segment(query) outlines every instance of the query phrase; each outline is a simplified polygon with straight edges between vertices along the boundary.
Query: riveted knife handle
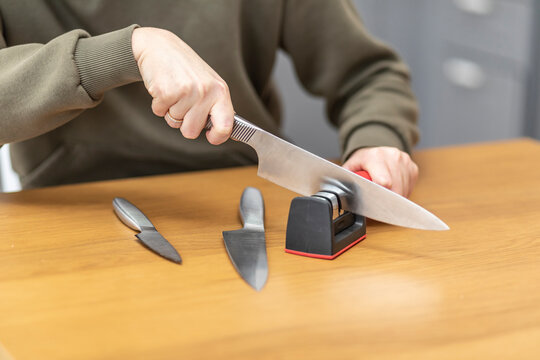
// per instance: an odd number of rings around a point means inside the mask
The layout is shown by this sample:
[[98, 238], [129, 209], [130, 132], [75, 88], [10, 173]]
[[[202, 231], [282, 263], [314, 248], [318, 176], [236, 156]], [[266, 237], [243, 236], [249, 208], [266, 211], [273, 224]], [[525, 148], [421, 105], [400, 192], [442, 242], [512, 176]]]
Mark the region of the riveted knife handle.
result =
[[115, 212], [121, 221], [126, 225], [134, 230], [141, 231], [146, 228], [150, 228], [155, 229], [154, 225], [151, 222], [137, 207], [124, 198], [116, 197], [113, 201], [113, 207]]
[[[243, 118], [235, 114], [234, 119], [233, 129], [230, 138], [236, 141], [239, 141], [247, 144], [253, 135], [259, 128]], [[204, 129], [209, 130], [212, 128], [212, 123], [211, 118], [209, 115]]]
[[255, 229], [259, 230], [264, 231], [264, 205], [263, 198], [261, 193], [258, 189], [251, 187], [246, 187], [241, 197], [239, 209], [240, 209], [240, 215], [245, 229], [246, 228]]

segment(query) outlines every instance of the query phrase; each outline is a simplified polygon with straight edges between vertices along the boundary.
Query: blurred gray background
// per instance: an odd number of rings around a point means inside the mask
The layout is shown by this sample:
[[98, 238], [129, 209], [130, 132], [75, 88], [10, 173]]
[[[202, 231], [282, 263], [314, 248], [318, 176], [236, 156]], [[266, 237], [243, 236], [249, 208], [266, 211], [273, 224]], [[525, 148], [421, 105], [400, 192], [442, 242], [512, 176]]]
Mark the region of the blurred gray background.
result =
[[[411, 69], [413, 89], [420, 104], [419, 124], [421, 132], [420, 148], [513, 138], [523, 136], [540, 137], [540, 124], [537, 83], [540, 78], [539, 46], [540, 42], [540, 28], [533, 18], [540, 19], [540, 1], [530, 0], [353, 0], [370, 33], [395, 48]], [[285, 133], [299, 145], [324, 157], [339, 157], [337, 135], [324, 118], [324, 103], [305, 94], [299, 87], [288, 59], [281, 53], [276, 70], [276, 75], [283, 94]]]
[[[505, 139], [526, 136], [540, 138], [540, 93], [538, 84], [540, 79], [540, 24], [532, 19], [540, 19], [540, 1], [530, 0], [353, 0], [370, 33], [395, 48], [411, 69], [413, 88], [420, 104], [420, 120], [421, 140], [419, 148]], [[285, 135], [299, 146], [327, 158], [339, 158], [339, 147], [336, 132], [325, 119], [323, 101], [312, 97], [299, 86], [290, 61], [284, 54], [279, 54], [274, 74], [282, 93], [284, 128]], [[13, 191], [19, 188], [17, 179], [11, 171], [6, 146], [1, 149], [2, 182], [4, 191]]]

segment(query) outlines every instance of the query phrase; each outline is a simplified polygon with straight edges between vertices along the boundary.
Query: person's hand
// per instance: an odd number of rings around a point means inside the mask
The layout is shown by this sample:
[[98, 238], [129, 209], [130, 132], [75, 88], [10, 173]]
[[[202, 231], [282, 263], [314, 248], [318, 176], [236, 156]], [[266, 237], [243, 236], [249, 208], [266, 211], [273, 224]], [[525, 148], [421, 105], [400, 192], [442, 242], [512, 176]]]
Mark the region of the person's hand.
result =
[[189, 47], [185, 42], [169, 31], [155, 28], [142, 27], [134, 30], [132, 36], [132, 49], [146, 88], [153, 99], [152, 104], [152, 111], [158, 116], [165, 118], [169, 126], [180, 129], [184, 137], [191, 139], [198, 137], [207, 122], [208, 115], [211, 115], [213, 127], [206, 134], [209, 142], [216, 145], [225, 142], [230, 136], [234, 120], [234, 112], [228, 87], [224, 80]]
[[407, 153], [403, 152], [396, 148], [392, 147], [373, 147], [369, 148], [363, 148], [355, 151], [343, 165], [344, 168], [354, 172], [364, 170], [368, 172], [374, 182], [391, 190], [401, 195], [408, 197], [410, 194], [416, 182], [418, 175], [418, 168]]

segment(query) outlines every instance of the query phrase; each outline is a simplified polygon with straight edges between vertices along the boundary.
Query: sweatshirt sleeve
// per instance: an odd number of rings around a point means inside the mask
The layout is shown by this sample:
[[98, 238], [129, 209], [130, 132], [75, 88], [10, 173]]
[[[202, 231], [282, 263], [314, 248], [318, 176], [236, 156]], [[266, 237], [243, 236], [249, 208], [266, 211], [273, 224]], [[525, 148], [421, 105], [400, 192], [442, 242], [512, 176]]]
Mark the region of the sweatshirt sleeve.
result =
[[371, 146], [393, 146], [408, 152], [418, 140], [417, 117], [417, 106], [409, 84], [409, 76], [408, 69], [388, 47], [369, 36], [359, 18], [353, 5], [347, 0], [314, 0], [310, 1], [298, 0], [290, 0], [285, 4], [281, 44], [283, 48], [291, 57], [300, 81], [311, 94], [326, 97], [326, 109], [329, 120], [339, 128], [339, 136], [344, 160], [359, 148]]
[[[131, 34], [136, 25], [127, 28], [93, 37], [83, 30], [74, 30], [61, 35], [45, 44], [36, 43], [10, 46], [1, 32], [0, 35], [0, 144], [22, 141], [43, 134], [56, 128], [76, 117], [86, 109], [96, 106], [103, 98], [105, 91], [119, 86], [137, 81], [141, 79], [131, 48]], [[2, 29], [2, 21], [0, 16], [0, 29]]]

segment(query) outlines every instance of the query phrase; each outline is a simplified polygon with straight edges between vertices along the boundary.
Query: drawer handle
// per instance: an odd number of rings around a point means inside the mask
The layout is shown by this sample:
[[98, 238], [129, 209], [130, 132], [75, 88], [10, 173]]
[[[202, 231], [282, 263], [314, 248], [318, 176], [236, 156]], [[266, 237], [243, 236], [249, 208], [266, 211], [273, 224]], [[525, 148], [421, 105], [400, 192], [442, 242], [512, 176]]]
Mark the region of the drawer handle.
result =
[[485, 72], [481, 66], [474, 62], [468, 60], [457, 58], [453, 58], [445, 61], [443, 65], [444, 74], [451, 83], [457, 86], [469, 89], [479, 89], [485, 84], [486, 80]]
[[495, 5], [493, 0], [453, 0], [456, 7], [462, 11], [470, 14], [482, 16], [486, 16], [492, 13]]

